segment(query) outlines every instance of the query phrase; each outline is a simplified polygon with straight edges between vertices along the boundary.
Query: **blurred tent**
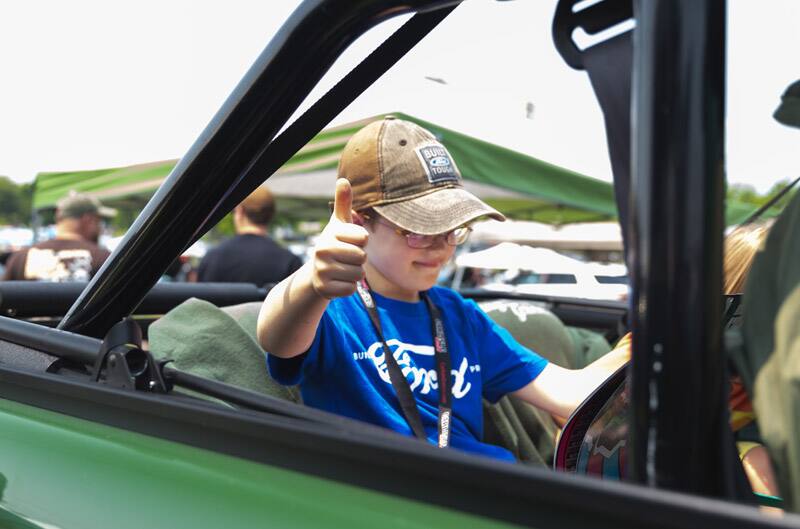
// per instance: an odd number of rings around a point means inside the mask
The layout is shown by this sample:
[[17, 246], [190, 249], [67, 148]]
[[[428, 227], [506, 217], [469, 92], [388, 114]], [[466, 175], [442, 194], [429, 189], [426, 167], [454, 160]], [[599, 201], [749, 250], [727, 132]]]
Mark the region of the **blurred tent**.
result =
[[[502, 147], [485, 142], [402, 113], [391, 113], [399, 118], [415, 122], [431, 131], [450, 151], [465, 179], [465, 187], [510, 217], [556, 224], [616, 219], [616, 208], [611, 184], [584, 176]], [[297, 218], [325, 218], [329, 216], [328, 201], [332, 199], [336, 170], [341, 152], [348, 139], [366, 124], [383, 116], [377, 116], [323, 130], [289, 160], [266, 184], [278, 197], [281, 214]], [[125, 167], [87, 171], [39, 173], [36, 178], [33, 202], [34, 209], [38, 211], [54, 208], [57, 201], [71, 190], [88, 193], [112, 205], [144, 204], [176, 165], [177, 159]]]
[[575, 223], [564, 225], [552, 225], [530, 221], [513, 221], [501, 222], [493, 220], [487, 220], [474, 223], [471, 238], [471, 243], [486, 243], [490, 244], [505, 241], [528, 244], [534, 246], [563, 250], [578, 250], [621, 251], [623, 246], [620, 224], [614, 221], [609, 222]]
[[[323, 219], [329, 217], [328, 201], [332, 199], [336, 169], [341, 152], [348, 139], [363, 126], [386, 115], [391, 115], [417, 123], [431, 131], [450, 151], [465, 180], [465, 187], [511, 218], [523, 219], [558, 225], [580, 222], [613, 221], [617, 215], [612, 185], [542, 161], [537, 159], [439, 126], [400, 112], [373, 117], [323, 130], [298, 152], [266, 182], [279, 199], [278, 207], [282, 215], [299, 219]], [[141, 208], [177, 164], [177, 159], [118, 168], [70, 172], [43, 172], [36, 175], [32, 209], [39, 211], [54, 209], [57, 201], [71, 190], [87, 193], [117, 207], [135, 209]], [[727, 224], [740, 222], [756, 209], [752, 205], [728, 204]]]
[[521, 245], [511, 242], [502, 242], [492, 247], [474, 252], [461, 254], [456, 257], [456, 266], [461, 267], [492, 269], [516, 269], [536, 272], [541, 274], [566, 273], [586, 270], [586, 264], [576, 259], [566, 256], [547, 248], [537, 248], [525, 245]]

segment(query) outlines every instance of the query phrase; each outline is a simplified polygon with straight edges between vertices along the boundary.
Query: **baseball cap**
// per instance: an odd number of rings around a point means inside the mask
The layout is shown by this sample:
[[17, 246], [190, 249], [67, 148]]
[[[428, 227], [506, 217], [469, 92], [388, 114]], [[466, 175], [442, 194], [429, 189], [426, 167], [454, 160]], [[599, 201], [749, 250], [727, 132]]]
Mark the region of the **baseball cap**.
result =
[[357, 211], [370, 208], [401, 228], [415, 233], [431, 235], [449, 231], [482, 216], [489, 216], [498, 220], [506, 220], [503, 215], [463, 188], [462, 177], [451, 155], [431, 132], [411, 122], [388, 116], [381, 120], [370, 123], [351, 137], [343, 150], [338, 169], [338, 175], [350, 181], [353, 191], [353, 209]]
[[59, 217], [64, 218], [76, 218], [88, 213], [95, 214], [101, 217], [110, 218], [116, 216], [118, 210], [103, 206], [97, 198], [84, 194], [71, 191], [67, 196], [58, 201], [56, 206]]
[[786, 125], [800, 128], [800, 80], [793, 83], [787, 88], [782, 96], [782, 100], [780, 105], [775, 111], [773, 116], [779, 122]]

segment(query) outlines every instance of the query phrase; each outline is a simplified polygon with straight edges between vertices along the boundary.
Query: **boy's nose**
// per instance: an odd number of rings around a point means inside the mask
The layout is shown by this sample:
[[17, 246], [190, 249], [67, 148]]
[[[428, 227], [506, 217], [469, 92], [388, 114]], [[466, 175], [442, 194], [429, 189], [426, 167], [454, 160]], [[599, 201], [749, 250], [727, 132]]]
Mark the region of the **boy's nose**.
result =
[[429, 249], [438, 249], [446, 246], [446, 242], [447, 234], [438, 234], [433, 237], [433, 241]]
[[449, 246], [446, 241], [447, 234], [439, 234], [434, 237], [432, 244], [427, 249], [428, 251], [440, 253], [447, 250]]

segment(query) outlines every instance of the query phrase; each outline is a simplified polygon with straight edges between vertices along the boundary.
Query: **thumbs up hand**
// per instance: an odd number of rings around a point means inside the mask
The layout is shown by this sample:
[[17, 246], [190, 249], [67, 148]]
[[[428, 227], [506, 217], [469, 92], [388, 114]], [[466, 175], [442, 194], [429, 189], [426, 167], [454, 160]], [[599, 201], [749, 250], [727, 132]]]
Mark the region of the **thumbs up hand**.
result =
[[348, 296], [356, 290], [356, 282], [364, 277], [363, 265], [366, 260], [365, 248], [369, 234], [364, 227], [353, 223], [352, 200], [352, 191], [349, 181], [343, 178], [338, 178], [334, 198], [334, 209], [329, 222], [321, 234], [314, 250], [311, 284], [315, 292], [320, 296], [327, 299]]
[[350, 224], [353, 222], [352, 209], [352, 189], [349, 181], [344, 178], [338, 178], [335, 185], [335, 191], [332, 218], [344, 223]]

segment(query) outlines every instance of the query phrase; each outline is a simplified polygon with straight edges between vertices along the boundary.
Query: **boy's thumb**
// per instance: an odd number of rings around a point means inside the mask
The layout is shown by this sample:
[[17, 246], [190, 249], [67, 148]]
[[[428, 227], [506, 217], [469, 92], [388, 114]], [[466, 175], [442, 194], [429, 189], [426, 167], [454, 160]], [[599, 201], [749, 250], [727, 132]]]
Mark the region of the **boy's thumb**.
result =
[[348, 223], [352, 223], [352, 191], [350, 183], [346, 178], [339, 178], [336, 182], [334, 201], [334, 207], [333, 216], [340, 221]]

